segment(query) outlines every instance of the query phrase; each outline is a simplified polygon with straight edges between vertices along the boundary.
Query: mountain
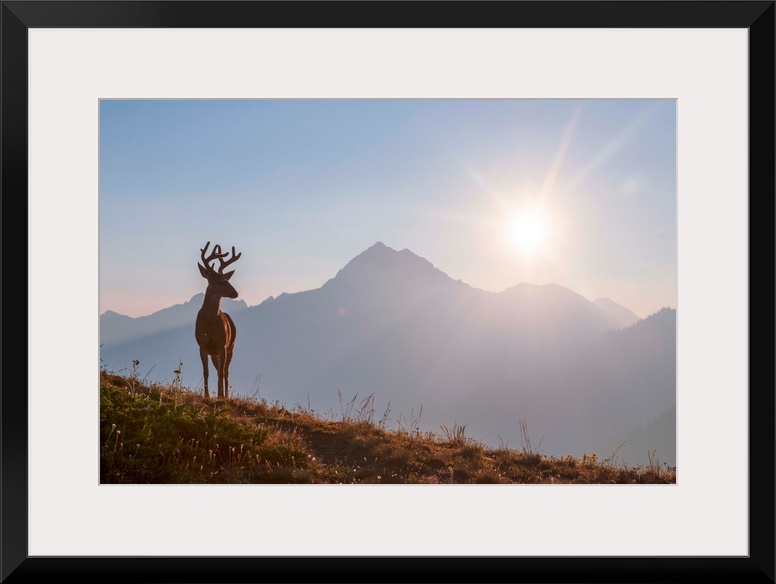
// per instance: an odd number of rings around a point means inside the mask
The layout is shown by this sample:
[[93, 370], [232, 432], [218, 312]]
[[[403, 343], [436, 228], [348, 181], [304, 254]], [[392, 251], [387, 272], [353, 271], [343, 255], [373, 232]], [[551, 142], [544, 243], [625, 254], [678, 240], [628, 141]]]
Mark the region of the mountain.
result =
[[[490, 443], [520, 444], [520, 419], [527, 419], [535, 442], [554, 455], [602, 453], [612, 441], [624, 438], [675, 405], [675, 328], [663, 315], [642, 320], [623, 330], [621, 318], [563, 286], [520, 284], [499, 293], [477, 289], [454, 279], [409, 250], [396, 251], [379, 242], [354, 258], [320, 288], [271, 298], [256, 306], [235, 310], [222, 303], [237, 325], [237, 341], [229, 378], [235, 395], [251, 395], [312, 409], [319, 413], [339, 413], [343, 401], [373, 395], [379, 414], [390, 409], [389, 420], [438, 431], [440, 425], [465, 424], [469, 435]], [[131, 368], [133, 358], [141, 362], [139, 371], [153, 381], [169, 381], [183, 359], [183, 384], [201, 388], [202, 370], [194, 335], [194, 320], [202, 300], [191, 302], [156, 313], [130, 331], [124, 318], [111, 312], [101, 316], [101, 357], [105, 367], [118, 371]], [[675, 453], [660, 453], [661, 460], [668, 461]]]
[[590, 396], [576, 407], [577, 414], [590, 421], [590, 428], [606, 428], [610, 437], [602, 442], [603, 432], [589, 433], [586, 443], [597, 445], [599, 451], [609, 456], [621, 443], [626, 442], [619, 454], [628, 462], [646, 464], [646, 453], [656, 448], [662, 461], [675, 465], [675, 451], [665, 451], [665, 443], [675, 444], [675, 428], [669, 433], [667, 424], [654, 425], [653, 420], [664, 419], [671, 411], [675, 420], [676, 396], [676, 310], [665, 308], [625, 329], [608, 331], [597, 340], [578, 352], [563, 368], [561, 385], [588, 388]]
[[618, 323], [618, 328], [626, 328], [639, 321], [641, 318], [629, 309], [621, 305], [606, 297], [602, 297], [594, 300], [594, 304], [615, 318]]

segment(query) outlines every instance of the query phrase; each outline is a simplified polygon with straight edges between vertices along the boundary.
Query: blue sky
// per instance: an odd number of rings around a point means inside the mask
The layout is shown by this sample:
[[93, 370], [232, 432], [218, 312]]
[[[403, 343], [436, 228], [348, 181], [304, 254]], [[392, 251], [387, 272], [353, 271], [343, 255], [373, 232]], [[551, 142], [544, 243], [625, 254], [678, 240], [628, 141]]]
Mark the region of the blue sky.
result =
[[[348, 262], [378, 240], [397, 250], [408, 248], [451, 276], [479, 288], [500, 291], [521, 282], [562, 284], [591, 299], [605, 295], [646, 317], [664, 306], [676, 307], [676, 111], [675, 100], [103, 100], [100, 104], [100, 308], [138, 317], [187, 300], [206, 287], [195, 265], [207, 240], [242, 251], [232, 283], [250, 306], [272, 295], [318, 288]], [[515, 243], [515, 229], [525, 233], [536, 225], [520, 220], [527, 215], [541, 216], [538, 240], [528, 247]]]

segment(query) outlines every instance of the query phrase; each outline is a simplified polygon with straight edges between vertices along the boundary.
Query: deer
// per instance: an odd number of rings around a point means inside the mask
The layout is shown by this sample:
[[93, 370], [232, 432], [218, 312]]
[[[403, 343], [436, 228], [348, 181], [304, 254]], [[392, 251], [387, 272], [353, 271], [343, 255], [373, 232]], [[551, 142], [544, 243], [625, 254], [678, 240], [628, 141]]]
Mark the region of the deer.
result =
[[[209, 398], [208, 380], [209, 374], [208, 357], [210, 357], [217, 373], [218, 383], [217, 398], [229, 399], [228, 371], [233, 354], [236, 336], [236, 327], [231, 317], [220, 309], [221, 298], [237, 298], [238, 292], [229, 282], [235, 270], [224, 273], [224, 269], [241, 257], [241, 253], [235, 253], [235, 246], [231, 250], [231, 258], [225, 259], [230, 253], [222, 253], [220, 245], [216, 244], [211, 254], [206, 257], [207, 250], [210, 245], [209, 240], [201, 251], [202, 264], [198, 263], [200, 273], [208, 282], [203, 304], [197, 315], [195, 330], [195, 337], [198, 344], [203, 367], [204, 387], [204, 397]], [[217, 272], [210, 263], [217, 259], [220, 264]]]

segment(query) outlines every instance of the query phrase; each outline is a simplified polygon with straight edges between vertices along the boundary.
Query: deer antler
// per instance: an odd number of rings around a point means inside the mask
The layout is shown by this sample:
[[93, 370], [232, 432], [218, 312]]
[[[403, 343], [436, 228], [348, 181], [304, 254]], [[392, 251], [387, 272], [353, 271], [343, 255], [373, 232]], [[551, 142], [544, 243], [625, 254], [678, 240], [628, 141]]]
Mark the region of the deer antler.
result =
[[203, 250], [201, 248], [201, 257], [204, 265], [212, 274], [216, 274], [215, 270], [210, 264], [211, 261], [218, 259], [220, 264], [217, 274], [228, 277], [233, 271], [224, 274], [224, 269], [228, 266], [236, 261], [241, 257], [241, 253], [236, 253], [235, 247], [232, 245], [231, 258], [227, 260], [222, 259], [229, 255], [229, 252], [222, 253], [220, 244], [215, 245], [211, 254], [207, 258], [205, 255], [210, 244], [209, 240]]
[[[220, 264], [218, 273], [227, 276], [228, 274], [223, 273], [224, 268], [225, 268], [236, 261], [241, 257], [241, 252], [236, 254], [234, 245], [232, 247], [231, 252], [232, 258], [226, 261], [221, 258], [229, 255], [226, 253], [218, 256]], [[220, 246], [217, 246], [219, 253], [220, 251]], [[233, 271], [229, 273], [230, 275]]]
[[216, 244], [213, 249], [213, 252], [206, 259], [205, 255], [210, 244], [209, 240], [203, 249], [201, 249], [201, 257], [204, 265], [210, 272], [215, 273], [215, 271], [209, 263], [215, 259], [219, 259], [223, 265], [223, 260], [220, 258], [226, 257], [229, 253], [221, 253], [220, 245]]

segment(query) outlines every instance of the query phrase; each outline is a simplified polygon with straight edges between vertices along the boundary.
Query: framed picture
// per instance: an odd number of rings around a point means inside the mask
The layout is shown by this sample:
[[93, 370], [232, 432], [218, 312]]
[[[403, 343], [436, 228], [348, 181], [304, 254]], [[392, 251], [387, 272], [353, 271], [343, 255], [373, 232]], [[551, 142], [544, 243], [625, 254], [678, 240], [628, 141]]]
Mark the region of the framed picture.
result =
[[[499, 3], [65, 2], [2, 1], [2, 175], [4, 227], [24, 247], [28, 278], [6, 280], [6, 292], [22, 279], [25, 293], [8, 297], [27, 313], [27, 335], [13, 344], [6, 337], [6, 367], [2, 395], [2, 581], [28, 583], [71, 576], [82, 581], [242, 582], [274, 578], [286, 581], [501, 581], [619, 582], [640, 581], [774, 582], [774, 346], [774, 2], [503, 2]], [[676, 105], [676, 221], [678, 270], [676, 412], [677, 480], [671, 485], [250, 485], [106, 484], [101, 479], [98, 393], [100, 274], [101, 182], [110, 178], [100, 163], [100, 103], [134, 100], [300, 100], [673, 100]], [[118, 213], [109, 227], [127, 244], [143, 248], [140, 231], [125, 228]], [[145, 172], [143, 166], [128, 164], [122, 181]], [[182, 217], [171, 207], [169, 215], [148, 220], [176, 222]], [[146, 160], [164, 160], [163, 153], [146, 152]], [[192, 200], [182, 193], [177, 202], [185, 207]]]

